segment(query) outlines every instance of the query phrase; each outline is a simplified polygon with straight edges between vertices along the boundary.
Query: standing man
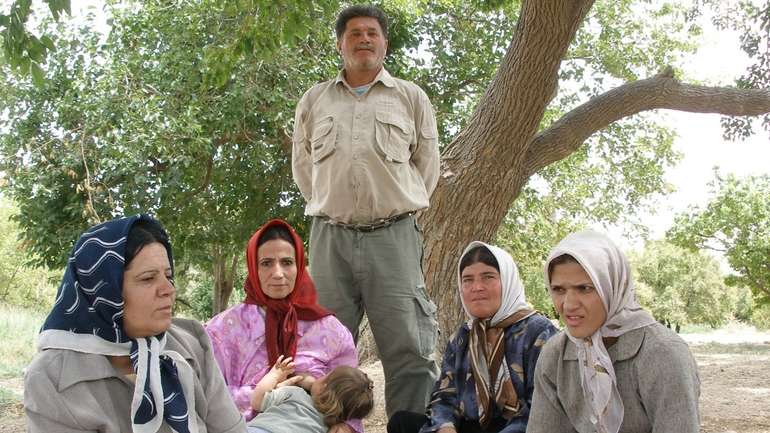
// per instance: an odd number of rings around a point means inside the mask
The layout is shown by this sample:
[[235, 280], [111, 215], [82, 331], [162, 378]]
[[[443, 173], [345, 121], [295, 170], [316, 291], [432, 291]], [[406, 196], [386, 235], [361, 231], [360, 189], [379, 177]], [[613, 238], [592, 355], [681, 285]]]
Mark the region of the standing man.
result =
[[427, 208], [438, 178], [439, 162], [436, 121], [428, 97], [416, 84], [393, 77], [382, 67], [388, 44], [387, 19], [381, 10], [372, 6], [355, 5], [342, 10], [336, 21], [337, 49], [344, 61], [344, 66], [335, 79], [313, 86], [301, 99], [296, 110], [292, 162], [294, 179], [306, 201], [306, 214], [313, 216], [310, 240], [311, 274], [316, 284], [320, 303], [335, 312], [357, 340], [359, 326], [365, 310], [377, 345], [385, 375], [386, 410], [389, 416], [398, 410], [425, 411], [438, 369], [433, 356], [437, 337], [436, 307], [427, 296], [422, 273], [422, 238], [414, 213]]

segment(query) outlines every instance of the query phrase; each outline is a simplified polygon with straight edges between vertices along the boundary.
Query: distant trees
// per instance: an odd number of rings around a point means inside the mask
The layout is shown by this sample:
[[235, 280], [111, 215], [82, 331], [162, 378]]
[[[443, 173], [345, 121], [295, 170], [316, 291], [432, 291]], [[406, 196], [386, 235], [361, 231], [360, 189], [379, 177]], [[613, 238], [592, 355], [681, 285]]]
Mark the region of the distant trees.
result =
[[770, 304], [770, 176], [754, 176], [741, 179], [733, 176], [722, 177], [718, 175], [712, 184], [713, 196], [710, 202], [704, 207], [695, 207], [677, 217], [674, 225], [666, 235], [673, 243], [692, 249], [705, 249], [717, 251], [723, 254], [736, 274], [730, 276], [727, 281], [732, 285], [748, 287], [753, 291], [757, 304]]
[[660, 322], [679, 331], [681, 326], [687, 324], [707, 324], [713, 327], [719, 327], [732, 317], [737, 301], [736, 290], [726, 286], [721, 275], [718, 262], [713, 258], [703, 253], [690, 251], [662, 241], [651, 241], [646, 244], [643, 251], [630, 254], [634, 269], [637, 292], [640, 301], [653, 315]]
[[18, 210], [10, 200], [0, 195], [0, 303], [9, 304], [25, 307], [45, 309], [53, 303], [55, 295], [56, 279], [61, 277], [59, 270], [51, 271], [32, 265], [30, 259], [28, 250], [24, 246], [19, 236], [21, 230], [12, 218], [18, 214]]
[[727, 276], [726, 283], [732, 286], [749, 288], [754, 298], [747, 300], [753, 322], [761, 326], [770, 327], [770, 176], [751, 176], [743, 178], [732, 176], [721, 177], [718, 172], [712, 184], [713, 196], [710, 202], [702, 207], [695, 207], [677, 217], [673, 226], [666, 235], [671, 242], [691, 250], [712, 250], [723, 254], [734, 273]]

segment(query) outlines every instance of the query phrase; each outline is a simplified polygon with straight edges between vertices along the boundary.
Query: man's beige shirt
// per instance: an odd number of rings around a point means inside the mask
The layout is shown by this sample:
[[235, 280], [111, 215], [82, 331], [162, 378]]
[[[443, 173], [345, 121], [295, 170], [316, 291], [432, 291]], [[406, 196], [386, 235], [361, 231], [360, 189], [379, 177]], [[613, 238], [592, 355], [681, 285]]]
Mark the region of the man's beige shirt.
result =
[[306, 92], [297, 106], [293, 139], [292, 167], [294, 179], [306, 201], [306, 215], [326, 216], [336, 221], [347, 223], [368, 223], [408, 212], [426, 209], [438, 179], [439, 155], [435, 117], [428, 97], [416, 84], [393, 77], [383, 68], [372, 83], [371, 88], [361, 96], [357, 96], [345, 81], [341, 71], [335, 79], [316, 85]]

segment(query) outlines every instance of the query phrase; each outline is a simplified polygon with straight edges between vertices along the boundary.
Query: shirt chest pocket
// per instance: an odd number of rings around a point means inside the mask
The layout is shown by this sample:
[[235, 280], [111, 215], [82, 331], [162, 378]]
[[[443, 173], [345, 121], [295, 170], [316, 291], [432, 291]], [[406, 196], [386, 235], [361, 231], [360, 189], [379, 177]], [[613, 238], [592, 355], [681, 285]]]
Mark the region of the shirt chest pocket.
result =
[[318, 163], [335, 151], [336, 145], [337, 127], [332, 116], [327, 116], [318, 121], [312, 126], [310, 139], [311, 145], [311, 152], [313, 163]]
[[376, 119], [375, 126], [375, 139], [378, 150], [384, 158], [390, 162], [397, 162], [401, 163], [406, 162], [410, 159], [411, 154], [410, 149], [411, 145], [414, 140], [414, 130], [412, 124], [409, 119], [399, 114], [385, 111], [378, 111], [374, 114]]

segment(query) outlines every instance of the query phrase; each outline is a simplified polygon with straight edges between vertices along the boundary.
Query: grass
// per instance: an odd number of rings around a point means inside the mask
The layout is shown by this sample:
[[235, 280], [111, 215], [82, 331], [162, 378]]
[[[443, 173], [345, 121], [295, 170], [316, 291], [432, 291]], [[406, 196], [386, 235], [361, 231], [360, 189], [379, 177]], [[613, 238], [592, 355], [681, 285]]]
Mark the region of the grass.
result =
[[[23, 376], [24, 368], [29, 364], [35, 353], [34, 342], [47, 313], [2, 304], [0, 308], [0, 339], [3, 343], [3, 349], [0, 353], [0, 379], [14, 378]], [[4, 401], [6, 397], [5, 390], [0, 387], [0, 401]]]

